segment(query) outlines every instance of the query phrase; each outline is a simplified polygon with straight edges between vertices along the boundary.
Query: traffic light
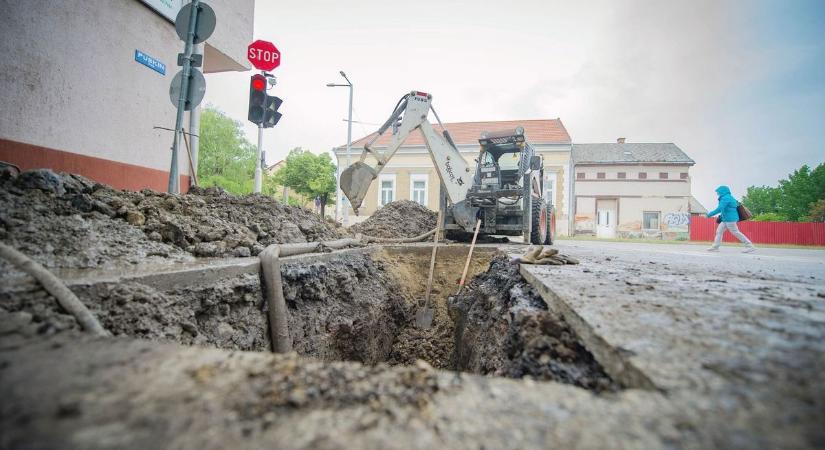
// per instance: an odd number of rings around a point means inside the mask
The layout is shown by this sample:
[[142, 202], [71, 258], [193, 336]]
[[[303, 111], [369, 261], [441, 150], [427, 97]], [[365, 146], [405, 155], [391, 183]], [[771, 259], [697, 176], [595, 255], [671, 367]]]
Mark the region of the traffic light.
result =
[[282, 114], [277, 111], [282, 103], [282, 99], [278, 97], [272, 96], [267, 95], [266, 99], [266, 103], [263, 123], [263, 127], [266, 128], [274, 127], [278, 122], [281, 118]]
[[283, 101], [279, 97], [266, 95], [267, 81], [265, 75], [256, 74], [251, 77], [250, 82], [248, 120], [265, 128], [274, 127], [283, 115], [277, 111]]
[[262, 75], [256, 74], [250, 78], [249, 99], [248, 120], [256, 124], [260, 125], [264, 119], [267, 100], [266, 90], [267, 82], [266, 78]]

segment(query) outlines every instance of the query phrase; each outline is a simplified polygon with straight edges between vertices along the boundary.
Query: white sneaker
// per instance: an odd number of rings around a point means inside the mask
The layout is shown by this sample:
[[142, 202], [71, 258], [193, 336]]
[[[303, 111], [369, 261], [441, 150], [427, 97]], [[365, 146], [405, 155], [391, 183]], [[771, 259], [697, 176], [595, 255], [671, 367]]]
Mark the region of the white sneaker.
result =
[[711, 248], [707, 248], [706, 251], [711, 252], [719, 252], [719, 248], [715, 247], [709, 247]]
[[748, 247], [743, 250], [742, 253], [752, 253], [756, 251], [756, 248], [752, 246], [750, 247]]

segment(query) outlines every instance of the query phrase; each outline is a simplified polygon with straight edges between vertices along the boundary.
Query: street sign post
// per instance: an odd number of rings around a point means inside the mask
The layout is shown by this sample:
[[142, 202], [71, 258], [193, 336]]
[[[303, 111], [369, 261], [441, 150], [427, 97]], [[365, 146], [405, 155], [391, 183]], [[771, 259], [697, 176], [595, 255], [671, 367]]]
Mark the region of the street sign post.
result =
[[[258, 145], [257, 154], [258, 163], [254, 175], [254, 193], [260, 193], [262, 186], [262, 168], [264, 164], [262, 155], [263, 137], [263, 128], [274, 126], [281, 117], [277, 110], [281, 102], [279, 98], [266, 95], [264, 89], [264, 96], [260, 98], [263, 103], [257, 104], [253, 103], [253, 95], [250, 95], [250, 109], [249, 120], [258, 124]], [[281, 61], [281, 53], [273, 43], [261, 40], [257, 40], [248, 46], [247, 57], [251, 64], [263, 73], [259, 76], [266, 77], [266, 72], [273, 70], [279, 66]], [[253, 90], [255, 81], [259, 75], [254, 75], [251, 81]]]
[[[183, 118], [184, 112], [201, 101], [205, 90], [205, 82], [201, 82], [203, 77], [198, 70], [192, 68], [193, 54], [193, 48], [196, 43], [204, 42], [211, 35], [215, 28], [216, 20], [214, 12], [208, 5], [197, 0], [193, 0], [180, 10], [176, 18], [176, 30], [179, 36], [185, 43], [183, 56], [178, 59], [183, 63], [181, 72], [174, 78], [170, 87], [170, 96], [177, 92], [177, 110], [168, 187], [168, 193], [180, 193], [178, 166], [178, 157], [180, 142], [183, 131]], [[189, 88], [192, 80], [193, 89]]]

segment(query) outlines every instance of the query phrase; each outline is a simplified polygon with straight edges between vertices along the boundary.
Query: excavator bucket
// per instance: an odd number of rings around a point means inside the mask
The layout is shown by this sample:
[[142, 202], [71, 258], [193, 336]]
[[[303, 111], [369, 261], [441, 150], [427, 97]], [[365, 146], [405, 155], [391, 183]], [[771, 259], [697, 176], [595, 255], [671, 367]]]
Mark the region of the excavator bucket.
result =
[[343, 192], [349, 200], [356, 214], [364, 199], [371, 183], [377, 176], [377, 173], [371, 166], [359, 161], [354, 163], [343, 171], [340, 177], [340, 186]]

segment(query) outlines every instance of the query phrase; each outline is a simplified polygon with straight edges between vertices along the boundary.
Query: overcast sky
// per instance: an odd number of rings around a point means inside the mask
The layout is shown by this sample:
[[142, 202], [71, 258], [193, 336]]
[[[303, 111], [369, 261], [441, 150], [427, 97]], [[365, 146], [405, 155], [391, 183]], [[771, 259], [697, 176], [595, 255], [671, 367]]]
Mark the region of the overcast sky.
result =
[[[281, 123], [265, 132], [264, 144], [269, 164], [284, 158], [289, 149], [300, 146], [318, 153], [346, 143], [347, 88], [328, 88], [325, 83], [342, 81], [337, 71], [344, 70], [355, 85], [354, 120], [376, 124], [384, 121], [400, 96], [411, 89], [433, 93], [435, 107], [444, 122], [561, 118], [575, 143], [612, 142], [619, 136], [631, 142], [674, 142], [697, 162], [692, 171], [694, 195], [707, 207], [715, 207], [714, 187], [728, 183], [739, 197], [749, 185], [772, 184], [803, 164], [816, 165], [825, 159], [825, 0], [759, 1], [499, 1], [292, 1], [256, 0], [255, 38], [273, 41], [283, 54], [275, 93], [284, 99]], [[246, 121], [248, 73], [209, 74], [206, 101], [243, 123], [251, 142], [256, 142], [256, 127]], [[353, 124], [353, 140], [374, 131], [378, 126]]]

